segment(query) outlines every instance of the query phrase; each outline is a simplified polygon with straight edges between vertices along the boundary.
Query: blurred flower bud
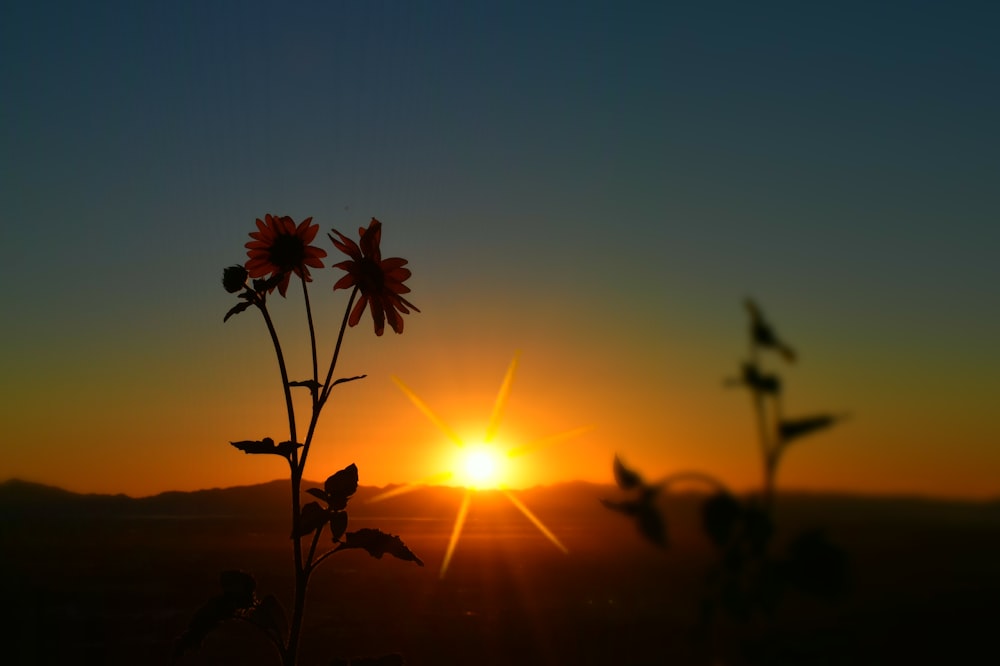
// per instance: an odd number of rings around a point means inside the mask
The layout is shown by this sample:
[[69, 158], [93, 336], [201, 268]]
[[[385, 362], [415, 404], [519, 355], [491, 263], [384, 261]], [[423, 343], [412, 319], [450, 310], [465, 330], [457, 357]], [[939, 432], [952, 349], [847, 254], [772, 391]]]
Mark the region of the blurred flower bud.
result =
[[227, 292], [231, 293], [235, 293], [243, 289], [245, 286], [248, 275], [248, 271], [244, 266], [238, 265], [234, 265], [224, 269], [222, 281], [223, 285]]

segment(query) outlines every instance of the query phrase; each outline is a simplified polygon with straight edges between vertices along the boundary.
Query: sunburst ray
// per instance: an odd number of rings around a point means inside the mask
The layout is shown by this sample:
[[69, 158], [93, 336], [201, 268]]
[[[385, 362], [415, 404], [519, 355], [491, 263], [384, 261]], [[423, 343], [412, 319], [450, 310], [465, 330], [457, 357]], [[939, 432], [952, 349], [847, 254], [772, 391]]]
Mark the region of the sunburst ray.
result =
[[547, 538], [559, 549], [564, 553], [568, 554], [568, 550], [559, 540], [530, 509], [511, 492], [505, 489], [502, 492], [542, 533]]
[[463, 528], [471, 501], [472, 493], [472, 489], [466, 488], [453, 528], [452, 532], [440, 572], [439, 577], [444, 578], [449, 566]]

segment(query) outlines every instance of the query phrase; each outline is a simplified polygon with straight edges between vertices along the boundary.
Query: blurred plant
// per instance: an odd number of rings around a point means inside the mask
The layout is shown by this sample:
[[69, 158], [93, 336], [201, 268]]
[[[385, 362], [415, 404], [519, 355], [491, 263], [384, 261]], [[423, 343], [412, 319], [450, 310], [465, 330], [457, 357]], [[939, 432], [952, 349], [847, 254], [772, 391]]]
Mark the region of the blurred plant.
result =
[[655, 483], [647, 483], [639, 472], [625, 466], [617, 455], [612, 467], [617, 486], [630, 495], [625, 501], [601, 500], [606, 507], [633, 517], [643, 538], [664, 549], [670, 541], [661, 501], [675, 484], [700, 483], [711, 490], [701, 507], [702, 529], [719, 556], [708, 577], [710, 591], [704, 602], [702, 620], [706, 625], [720, 611], [740, 621], [772, 612], [786, 591], [793, 589], [832, 601], [846, 586], [847, 565], [845, 553], [818, 530], [804, 531], [790, 540], [782, 553], [775, 553], [775, 526], [773, 510], [777, 470], [790, 444], [829, 427], [845, 417], [829, 414], [790, 418], [784, 415], [782, 404], [782, 383], [779, 375], [768, 371], [763, 364], [764, 354], [774, 352], [790, 365], [796, 361], [796, 353], [776, 332], [753, 300], [744, 302], [749, 318], [749, 353], [738, 378], [727, 380], [726, 384], [748, 389], [757, 423], [763, 474], [761, 493], [740, 499], [712, 475], [695, 471], [678, 471]]
[[[352, 288], [325, 378], [320, 382], [315, 330], [307, 284], [313, 280], [309, 268], [322, 269], [326, 251], [312, 245], [319, 228], [309, 217], [296, 225], [291, 217], [266, 215], [264, 221], [256, 219], [257, 231], [250, 234], [246, 263], [225, 268], [222, 280], [224, 288], [241, 300], [225, 314], [224, 321], [254, 306], [263, 317], [277, 359], [289, 428], [289, 438], [276, 444], [272, 438], [230, 442], [245, 454], [272, 454], [284, 458], [290, 466], [291, 530], [294, 574], [293, 606], [290, 622], [280, 601], [273, 595], [258, 598], [254, 576], [240, 571], [223, 571], [220, 580], [222, 592], [202, 607], [175, 644], [174, 659], [201, 643], [205, 636], [222, 622], [233, 619], [246, 621], [260, 629], [274, 645], [284, 666], [294, 666], [297, 661], [308, 582], [318, 566], [335, 553], [358, 548], [379, 559], [385, 554], [424, 565], [399, 537], [369, 528], [348, 532], [347, 504], [358, 488], [358, 470], [354, 463], [328, 477], [322, 487], [304, 490], [317, 500], [302, 504], [302, 480], [317, 424], [335, 386], [361, 379], [366, 375], [333, 379], [347, 327], [357, 325], [366, 307], [370, 306], [376, 335], [382, 336], [386, 317], [396, 334], [403, 331], [402, 313], [419, 310], [400, 295], [410, 291], [404, 283], [411, 275], [404, 258], [381, 259], [381, 223], [373, 218], [367, 228], [359, 228], [359, 244], [335, 230], [337, 237], [329, 236], [335, 247], [351, 258], [333, 266], [348, 272], [335, 283], [334, 290]], [[311, 349], [311, 375], [305, 380], [290, 380], [282, 347], [266, 303], [275, 287], [284, 298], [293, 274], [301, 281]], [[311, 409], [305, 436], [300, 439], [292, 397], [294, 387], [309, 390]], [[317, 555], [323, 530], [327, 528], [333, 545]]]

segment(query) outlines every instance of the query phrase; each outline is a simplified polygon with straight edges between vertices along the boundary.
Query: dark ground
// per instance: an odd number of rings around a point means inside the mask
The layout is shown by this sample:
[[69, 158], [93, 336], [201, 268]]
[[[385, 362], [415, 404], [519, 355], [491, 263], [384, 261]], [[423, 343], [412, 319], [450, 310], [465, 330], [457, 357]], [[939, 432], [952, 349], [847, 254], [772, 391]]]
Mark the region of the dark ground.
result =
[[[370, 525], [400, 536], [427, 564], [423, 568], [389, 557], [377, 561], [360, 550], [334, 555], [312, 579], [303, 644], [303, 665], [326, 664], [330, 658], [401, 652], [409, 665], [496, 664], [733, 664], [741, 662], [748, 644], [758, 644], [757, 664], [933, 664], [993, 661], [1000, 616], [1000, 512], [995, 505], [835, 497], [782, 499], [778, 515], [780, 529], [815, 523], [850, 554], [851, 586], [843, 600], [830, 606], [790, 595], [768, 622], [718, 624], [712, 640], [697, 640], [693, 632], [711, 551], [696, 527], [691, 503], [680, 502], [670, 513], [673, 547], [663, 552], [642, 541], [630, 522], [598, 505], [598, 497], [614, 496], [616, 489], [578, 485], [517, 493], [571, 551], [562, 554], [501, 496], [478, 496], [446, 578], [437, 576], [460, 499], [460, 490], [421, 490], [388, 503], [364, 504], [361, 495], [352, 502], [351, 530]], [[232, 495], [174, 495], [160, 502], [72, 497], [16, 499], [8, 483], [0, 494], [0, 591], [3, 595], [4, 664], [168, 664], [172, 644], [201, 605], [218, 592], [218, 573], [229, 568], [255, 573], [260, 595], [274, 593], [289, 608], [291, 545], [282, 509], [263, 509], [280, 486], [232, 501]], [[272, 648], [246, 624], [230, 623], [212, 635], [179, 664], [277, 664]]]

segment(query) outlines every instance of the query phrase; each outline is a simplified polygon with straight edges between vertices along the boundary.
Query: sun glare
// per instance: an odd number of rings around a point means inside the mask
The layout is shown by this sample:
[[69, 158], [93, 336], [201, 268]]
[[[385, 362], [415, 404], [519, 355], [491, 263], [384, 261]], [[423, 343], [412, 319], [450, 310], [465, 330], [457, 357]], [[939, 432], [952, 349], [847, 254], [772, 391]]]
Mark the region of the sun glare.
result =
[[458, 458], [454, 477], [461, 485], [478, 490], [497, 488], [504, 485], [506, 468], [505, 463], [506, 456], [495, 444], [481, 443], [461, 447], [458, 451]]
[[[515, 354], [498, 392], [485, 436], [477, 443], [467, 443], [439, 417], [410, 389], [398, 378], [392, 378], [409, 398], [457, 447], [456, 455], [450, 470], [433, 477], [434, 482], [452, 481], [463, 486], [466, 490], [454, 524], [439, 576], [444, 577], [456, 548], [463, 528], [469, 507], [476, 490], [497, 489], [557, 548], [564, 552], [569, 552], [555, 535], [511, 491], [504, 488], [514, 459], [540, 447], [574, 436], [590, 428], [579, 428], [505, 450], [497, 446], [495, 439], [518, 362], [519, 355]], [[375, 501], [409, 491], [418, 485], [410, 484], [386, 492], [371, 501]]]

